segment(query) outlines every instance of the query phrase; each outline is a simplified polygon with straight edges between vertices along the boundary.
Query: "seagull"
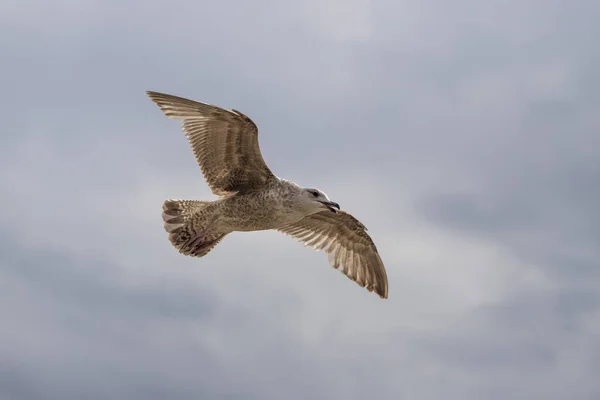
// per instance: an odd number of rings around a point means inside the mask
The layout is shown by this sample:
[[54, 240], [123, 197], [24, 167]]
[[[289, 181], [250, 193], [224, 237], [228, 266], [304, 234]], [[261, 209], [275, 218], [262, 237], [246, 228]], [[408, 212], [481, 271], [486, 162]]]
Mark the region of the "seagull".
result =
[[220, 199], [214, 201], [169, 199], [164, 202], [162, 215], [165, 229], [173, 246], [182, 254], [195, 257], [204, 257], [227, 235], [233, 232], [276, 230], [288, 235], [316, 250], [321, 250], [328, 254], [329, 263], [359, 285], [377, 294], [383, 299], [388, 298], [388, 285], [385, 267], [374, 243], [363, 224], [348, 212], [344, 211], [321, 190], [314, 188], [304, 188], [291, 181], [275, 176], [264, 161], [259, 145], [257, 125], [242, 112], [167, 94], [149, 91], [145, 92], [169, 119], [182, 120], [182, 127], [205, 179], [211, 190]]

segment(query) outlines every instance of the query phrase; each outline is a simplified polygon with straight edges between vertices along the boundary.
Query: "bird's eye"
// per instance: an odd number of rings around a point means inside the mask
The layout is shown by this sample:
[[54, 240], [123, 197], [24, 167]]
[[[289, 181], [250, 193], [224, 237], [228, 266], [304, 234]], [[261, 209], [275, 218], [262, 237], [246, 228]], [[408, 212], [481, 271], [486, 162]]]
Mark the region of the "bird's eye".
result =
[[314, 191], [311, 191], [311, 193], [314, 197], [318, 197], [319, 196], [318, 192]]

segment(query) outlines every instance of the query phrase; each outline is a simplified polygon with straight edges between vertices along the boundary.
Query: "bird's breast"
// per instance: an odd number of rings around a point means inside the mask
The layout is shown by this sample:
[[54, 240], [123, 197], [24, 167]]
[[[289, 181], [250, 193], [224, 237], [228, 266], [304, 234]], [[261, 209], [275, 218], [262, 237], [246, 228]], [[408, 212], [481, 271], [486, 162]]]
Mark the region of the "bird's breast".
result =
[[287, 207], [284, 200], [278, 197], [276, 193], [264, 192], [250, 194], [236, 195], [221, 201], [221, 223], [225, 224], [233, 231], [252, 231], [274, 229], [284, 225], [301, 216], [296, 216], [293, 210]]

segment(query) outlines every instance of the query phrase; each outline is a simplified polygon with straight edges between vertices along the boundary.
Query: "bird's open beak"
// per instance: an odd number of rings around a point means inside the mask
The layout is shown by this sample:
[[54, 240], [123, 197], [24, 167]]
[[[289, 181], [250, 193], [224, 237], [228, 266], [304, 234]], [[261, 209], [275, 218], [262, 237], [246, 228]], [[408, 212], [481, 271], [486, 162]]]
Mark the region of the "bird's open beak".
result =
[[339, 204], [334, 202], [328, 201], [320, 201], [320, 203], [321, 203], [325, 206], [331, 211], [335, 213], [338, 211], [336, 210], [340, 210], [340, 208]]

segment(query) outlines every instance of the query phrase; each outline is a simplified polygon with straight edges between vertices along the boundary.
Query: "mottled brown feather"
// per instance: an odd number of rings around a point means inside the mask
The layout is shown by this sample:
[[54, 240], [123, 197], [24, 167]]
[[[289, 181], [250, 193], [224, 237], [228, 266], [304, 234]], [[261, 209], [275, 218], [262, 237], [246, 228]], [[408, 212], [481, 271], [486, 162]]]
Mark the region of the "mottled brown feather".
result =
[[328, 211], [323, 211], [303, 218], [298, 222], [284, 226], [278, 230], [293, 237], [309, 246], [328, 253], [329, 262], [335, 268], [339, 270], [362, 287], [366, 287], [370, 291], [374, 291], [382, 298], [388, 298], [388, 282], [385, 268], [374, 243], [368, 234], [365, 226], [349, 213], [342, 211], [335, 213]]
[[185, 133], [204, 176], [213, 193], [220, 196], [226, 196], [235, 193], [257, 190], [262, 188], [275, 178], [263, 159], [258, 142], [258, 128], [250, 118], [236, 110], [228, 110], [220, 107], [167, 94], [148, 91], [149, 96], [161, 109], [167, 117], [182, 120], [182, 128]]

